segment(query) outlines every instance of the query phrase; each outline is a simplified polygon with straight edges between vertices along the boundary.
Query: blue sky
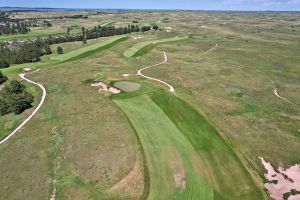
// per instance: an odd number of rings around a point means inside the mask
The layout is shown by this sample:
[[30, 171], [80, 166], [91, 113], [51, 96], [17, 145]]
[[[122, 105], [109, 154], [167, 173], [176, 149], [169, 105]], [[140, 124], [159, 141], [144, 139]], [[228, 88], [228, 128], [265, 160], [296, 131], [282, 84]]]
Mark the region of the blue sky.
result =
[[207, 10], [287, 10], [300, 11], [300, 0], [146, 0], [81, 0], [0, 0], [0, 7], [5, 6], [28, 7], [43, 7], [66, 8], [115, 8], [138, 9], [184, 9]]

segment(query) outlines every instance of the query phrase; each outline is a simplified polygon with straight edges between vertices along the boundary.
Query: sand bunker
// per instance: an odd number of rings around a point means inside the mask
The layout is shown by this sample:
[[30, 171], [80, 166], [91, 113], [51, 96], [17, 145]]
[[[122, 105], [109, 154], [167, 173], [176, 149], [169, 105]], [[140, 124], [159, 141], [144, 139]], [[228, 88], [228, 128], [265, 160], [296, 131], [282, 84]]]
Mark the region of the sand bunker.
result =
[[[271, 164], [267, 162], [261, 157], [260, 156], [261, 161], [265, 168], [268, 172], [265, 174], [265, 178], [271, 182], [264, 185], [266, 189], [270, 192], [270, 195], [273, 199], [278, 200], [282, 200], [285, 193], [289, 193], [292, 190], [300, 191], [300, 165], [297, 164], [286, 169], [282, 168], [284, 167], [279, 167], [276, 171]], [[287, 199], [289, 200], [300, 200], [300, 195], [296, 195], [295, 196], [291, 196]]]
[[140, 85], [136, 83], [125, 81], [121, 81], [117, 82], [113, 85], [116, 87], [122, 90], [123, 91], [128, 92], [132, 92], [136, 91], [140, 89], [141, 85]]
[[133, 36], [132, 38], [135, 40], [140, 39], [143, 37], [141, 36]]
[[115, 94], [117, 94], [121, 92], [122, 91], [118, 89], [113, 87], [110, 87], [106, 84], [102, 82], [97, 82], [99, 83], [94, 83], [90, 85], [93, 87], [98, 87], [99, 89], [99, 91], [103, 91], [108, 92]]
[[28, 72], [32, 70], [31, 68], [23, 68], [23, 71]]

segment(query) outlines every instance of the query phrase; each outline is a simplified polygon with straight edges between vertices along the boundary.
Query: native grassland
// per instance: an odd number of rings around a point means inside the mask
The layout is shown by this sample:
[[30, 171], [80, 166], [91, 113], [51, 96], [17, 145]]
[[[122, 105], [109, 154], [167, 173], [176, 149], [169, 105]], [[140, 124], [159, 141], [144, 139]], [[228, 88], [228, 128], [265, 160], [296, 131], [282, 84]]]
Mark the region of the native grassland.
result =
[[[206, 12], [185, 12], [145, 13], [137, 13], [114, 14], [93, 14], [86, 20], [57, 20], [54, 24], [61, 31], [70, 25], [111, 23], [118, 25], [130, 24], [135, 19], [141, 24], [157, 24], [164, 30], [142, 34], [129, 34], [127, 40], [83, 58], [59, 64], [51, 61], [51, 56], [43, 58], [42, 64], [33, 64], [34, 69], [42, 66], [40, 71], [27, 76], [31, 79], [44, 84], [47, 88], [48, 94], [45, 104], [33, 120], [12, 139], [0, 147], [0, 195], [5, 199], [48, 199], [56, 186], [56, 199], [126, 199], [155, 198], [160, 195], [170, 199], [192, 197], [197, 194], [206, 199], [251, 199], [255, 194], [258, 199], [263, 199], [262, 186], [264, 169], [257, 156], [261, 156], [276, 166], [281, 163], [288, 166], [299, 162], [300, 136], [299, 118], [300, 114], [299, 78], [300, 70], [300, 40], [299, 13], [228, 13]], [[101, 81], [112, 84], [121, 80], [131, 81], [142, 85], [139, 91], [111, 96], [106, 93], [99, 93], [96, 88], [89, 87], [92, 81]], [[163, 58], [163, 50], [168, 54], [168, 63], [144, 71], [145, 75], [161, 79], [175, 86], [176, 93], [172, 95], [165, 91], [163, 86], [136, 76], [125, 78], [121, 75], [125, 73], [134, 73], [137, 69], [161, 62]], [[139, 44], [177, 36], [191, 36], [187, 39], [174, 43], [158, 44], [150, 48], [138, 57], [126, 58], [124, 52]], [[87, 47], [79, 42], [62, 44], [66, 54]], [[15, 66], [3, 71], [14, 77], [24, 67]], [[289, 103], [275, 96], [274, 91], [275, 87], [281, 96], [289, 100]], [[88, 41], [88, 45], [93, 45], [106, 39]], [[40, 13], [48, 16], [54, 13]]]

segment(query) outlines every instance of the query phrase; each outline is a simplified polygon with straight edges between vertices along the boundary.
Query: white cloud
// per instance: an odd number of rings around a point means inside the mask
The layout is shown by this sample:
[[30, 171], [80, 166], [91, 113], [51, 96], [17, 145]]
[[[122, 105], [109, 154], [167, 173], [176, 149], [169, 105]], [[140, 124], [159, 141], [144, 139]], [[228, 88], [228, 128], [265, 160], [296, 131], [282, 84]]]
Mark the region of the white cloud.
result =
[[300, 0], [287, 0], [289, 1], [281, 0], [224, 0], [222, 3], [223, 6], [227, 6], [231, 8], [250, 8], [254, 9], [258, 8], [263, 9], [281, 8], [285, 6], [294, 5], [299, 5], [300, 7]]

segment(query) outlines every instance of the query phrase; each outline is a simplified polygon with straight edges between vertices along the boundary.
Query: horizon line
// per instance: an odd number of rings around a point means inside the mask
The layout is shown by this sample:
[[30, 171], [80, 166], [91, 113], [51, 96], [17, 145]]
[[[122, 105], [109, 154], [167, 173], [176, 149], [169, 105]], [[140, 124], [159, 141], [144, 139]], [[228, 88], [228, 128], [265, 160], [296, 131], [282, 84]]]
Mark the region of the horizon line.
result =
[[151, 11], [149, 10], [162, 11], [210, 11], [237, 12], [300, 12], [300, 10], [241, 10], [233, 9], [234, 10], [227, 9], [229, 10], [223, 9], [178, 9], [180, 8], [175, 9], [167, 8], [163, 9], [155, 8], [150, 9], [144, 8], [76, 8], [68, 7], [70, 8], [64, 7], [66, 8], [60, 7], [32, 7], [14, 6], [0, 6], [0, 8], [13, 8], [32, 9], [59, 9], [84, 10], [144, 10]]

